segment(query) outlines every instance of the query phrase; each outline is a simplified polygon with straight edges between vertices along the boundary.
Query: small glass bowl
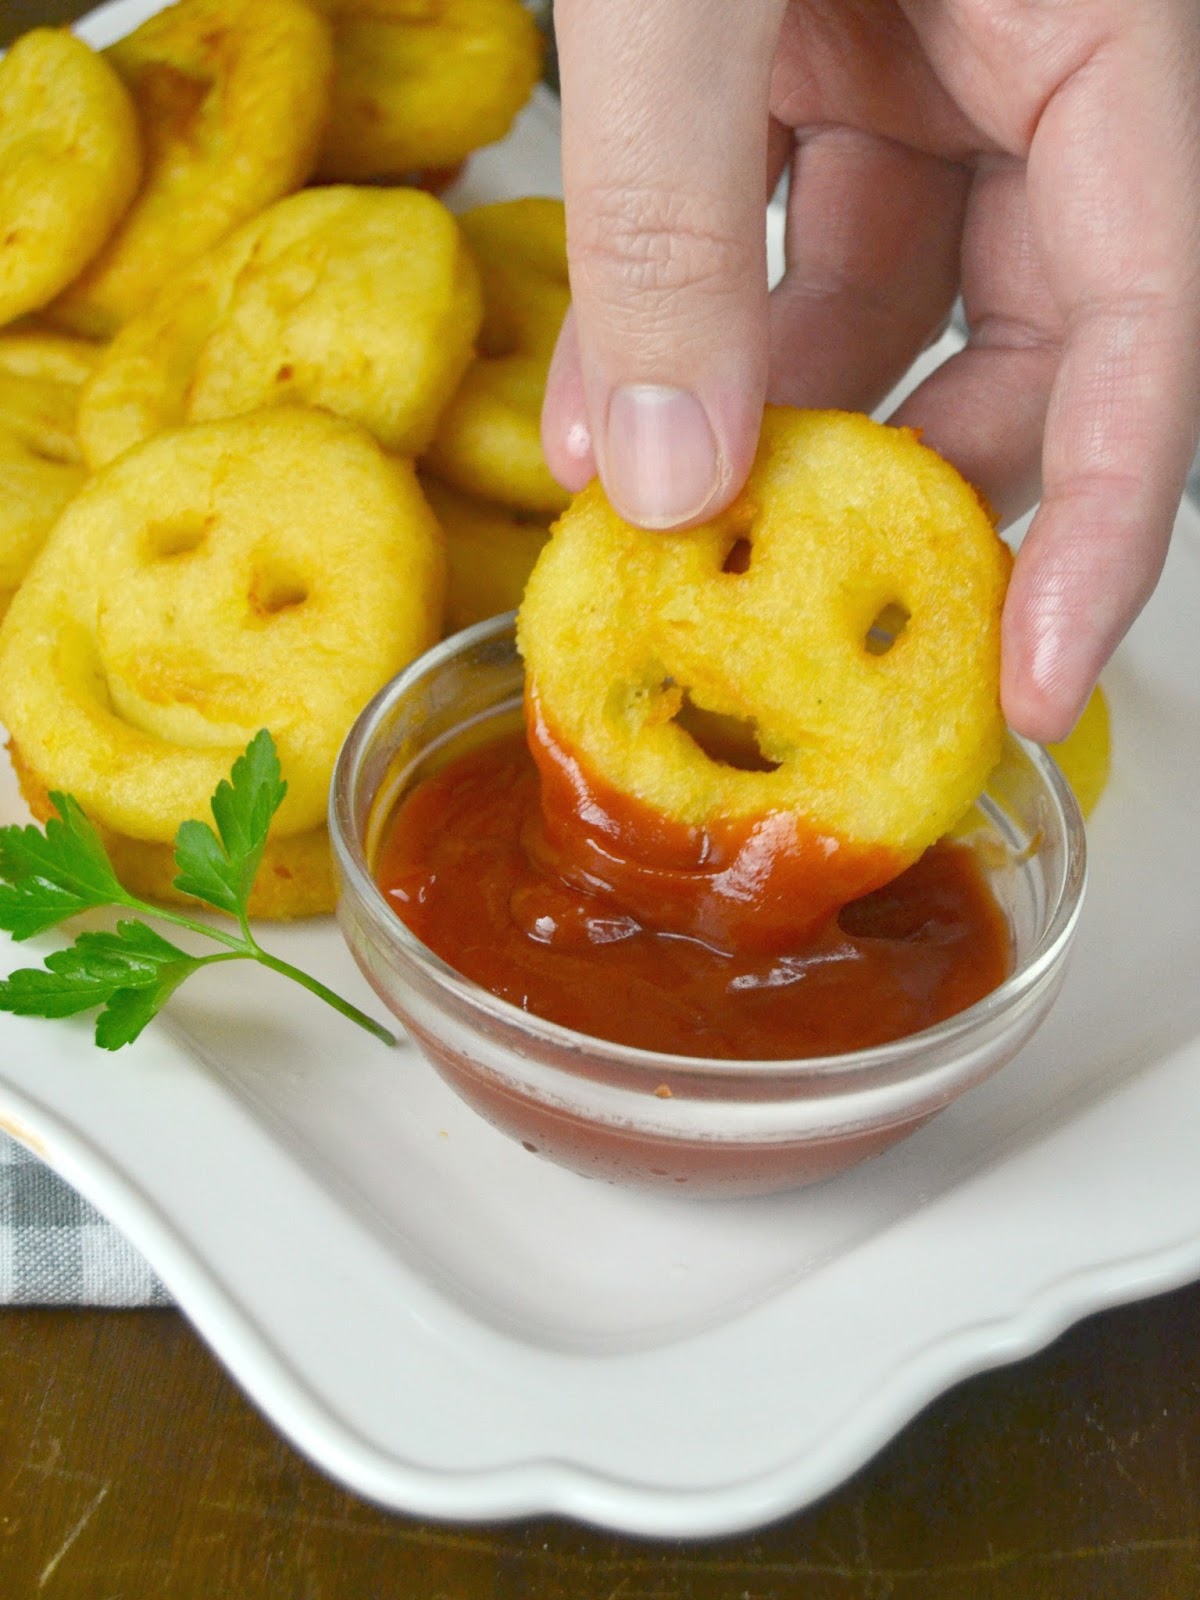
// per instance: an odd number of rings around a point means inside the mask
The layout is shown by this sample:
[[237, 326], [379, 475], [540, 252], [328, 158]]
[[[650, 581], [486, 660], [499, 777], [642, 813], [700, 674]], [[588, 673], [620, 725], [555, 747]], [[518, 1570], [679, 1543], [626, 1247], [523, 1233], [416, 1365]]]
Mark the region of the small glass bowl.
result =
[[446, 639], [386, 686], [356, 720], [338, 759], [331, 795], [330, 828], [340, 882], [339, 921], [352, 953], [380, 997], [451, 1086], [478, 1112], [529, 1149], [588, 1176], [693, 1195], [728, 1196], [777, 1191], [823, 1179], [884, 1150], [1010, 1059], [1044, 1018], [1062, 983], [1085, 884], [1085, 836], [1077, 803], [1053, 762], [1041, 749], [1009, 736], [1002, 760], [963, 830], [977, 850], [1010, 927], [1015, 962], [1011, 977], [973, 1007], [914, 1036], [842, 1055], [794, 1060], [716, 1060], [654, 1052], [602, 1041], [532, 1016], [465, 979], [419, 941], [389, 907], [370, 870], [379, 834], [402, 793], [460, 749], [513, 725], [521, 711], [523, 676], [510, 614]]

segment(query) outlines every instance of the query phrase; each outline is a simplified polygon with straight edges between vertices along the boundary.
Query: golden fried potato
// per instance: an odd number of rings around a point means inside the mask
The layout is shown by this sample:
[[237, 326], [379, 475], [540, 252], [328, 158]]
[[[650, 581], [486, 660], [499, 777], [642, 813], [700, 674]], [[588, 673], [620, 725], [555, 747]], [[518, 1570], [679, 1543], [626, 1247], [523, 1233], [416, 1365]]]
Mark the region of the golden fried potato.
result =
[[27, 318], [0, 331], [0, 370], [22, 377], [51, 380], [64, 384], [79, 386], [95, 371], [103, 347], [91, 341], [62, 334], [34, 318]]
[[421, 487], [446, 537], [448, 567], [445, 630], [449, 634], [488, 618], [515, 609], [520, 603], [528, 577], [550, 533], [547, 518], [525, 515], [510, 508], [477, 501], [427, 476], [421, 479]]
[[0, 425], [0, 611], [1, 615], [62, 510], [81, 486], [86, 476], [85, 469], [68, 461], [41, 458], [35, 449]]
[[130, 90], [140, 116], [146, 150], [146, 172], [142, 187], [122, 226], [103, 253], [52, 307], [54, 321], [78, 333], [107, 337], [144, 306], [154, 289], [169, 275], [271, 202], [299, 187], [309, 175], [328, 116], [332, 75], [332, 47], [329, 23], [305, 0], [179, 0], [110, 48], [107, 55]]
[[60, 512], [86, 478], [76, 437], [76, 416], [80, 386], [97, 359], [96, 347], [29, 327], [0, 332], [0, 616]]
[[108, 63], [66, 30], [41, 28], [22, 35], [0, 61], [0, 325], [47, 304], [83, 270], [107, 242], [134, 197], [142, 172], [142, 145], [136, 115], [126, 90]]
[[166, 845], [188, 817], [204, 817], [215, 786], [259, 727], [272, 730], [289, 788], [272, 836], [290, 839], [322, 827], [335, 753], [356, 713], [379, 686], [438, 636], [444, 598], [443, 538], [408, 464], [386, 456], [363, 429], [298, 405], [178, 430], [128, 453], [85, 485], [57, 524], [16, 595], [0, 632], [0, 715], [34, 783], [72, 793], [97, 824], [127, 838]]
[[29, 321], [0, 332], [0, 429], [21, 438], [41, 459], [79, 463], [83, 460], [77, 437], [77, 411], [82, 383], [95, 371], [101, 352], [96, 345], [48, 331]]
[[1111, 768], [1111, 734], [1109, 710], [1102, 687], [1097, 685], [1075, 727], [1065, 740], [1049, 745], [1048, 750], [1060, 767], [1075, 794], [1085, 818], [1089, 817], [1107, 785]]
[[1011, 560], [976, 492], [913, 434], [852, 414], [767, 408], [756, 461], [745, 490], [726, 514], [687, 532], [642, 532], [613, 513], [598, 483], [585, 490], [561, 519], [529, 582], [519, 619], [532, 739], [548, 797], [548, 835], [564, 792], [589, 883], [605, 885], [635, 915], [727, 948], [740, 944], [779, 949], [826, 919], [842, 904], [890, 879], [957, 820], [979, 792], [1000, 751], [999, 620]]
[[477, 148], [503, 138], [540, 76], [544, 46], [539, 30], [520, 0], [319, 0], [334, 24], [335, 72], [332, 115], [318, 165], [318, 177], [327, 180], [405, 179], [431, 168], [452, 168]]
[[334, 411], [366, 426], [387, 448], [408, 456], [425, 444], [469, 361], [481, 314], [477, 273], [455, 221], [441, 203], [422, 191], [358, 189], [340, 186], [305, 191], [277, 203], [185, 269], [113, 341], [83, 396], [79, 427], [86, 460], [97, 468], [138, 442], [185, 421], [212, 420], [283, 402], [300, 402]]
[[549, 472], [541, 446], [540, 415], [550, 361], [569, 300], [563, 204], [558, 199], [530, 198], [478, 207], [462, 216], [460, 222], [480, 269], [485, 306], [478, 355], [442, 417], [425, 461], [438, 477], [475, 496], [532, 511], [555, 513], [566, 507], [569, 497]]

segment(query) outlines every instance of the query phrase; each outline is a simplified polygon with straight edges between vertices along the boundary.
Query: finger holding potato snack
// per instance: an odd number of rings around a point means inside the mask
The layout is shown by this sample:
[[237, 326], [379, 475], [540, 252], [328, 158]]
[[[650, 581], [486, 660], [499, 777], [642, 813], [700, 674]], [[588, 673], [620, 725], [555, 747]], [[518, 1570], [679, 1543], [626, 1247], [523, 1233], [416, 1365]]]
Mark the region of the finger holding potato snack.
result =
[[35, 806], [48, 789], [68, 791], [120, 847], [115, 853], [142, 893], [171, 897], [171, 843], [181, 821], [204, 816], [216, 785], [259, 727], [270, 728], [289, 791], [273, 825], [276, 848], [255, 906], [260, 914], [293, 915], [331, 908], [332, 887], [323, 839], [328, 786], [337, 749], [353, 718], [379, 686], [438, 637], [445, 585], [442, 537], [408, 464], [386, 456], [364, 430], [322, 412], [291, 406], [166, 433], [122, 457], [88, 483], [63, 514], [14, 599], [0, 633], [0, 716], [10, 733], [22, 783]]
[[319, 0], [333, 23], [335, 66], [332, 112], [316, 175], [325, 181], [407, 180], [430, 169], [453, 168], [477, 148], [503, 137], [540, 76], [544, 48], [540, 31], [520, 0]]
[[428, 442], [443, 408], [469, 363], [482, 311], [476, 269], [453, 217], [435, 198], [415, 189], [376, 190], [340, 186], [308, 190], [280, 201], [186, 268], [116, 337], [83, 394], [79, 431], [87, 461], [96, 468], [139, 441], [186, 421], [211, 420], [282, 402], [318, 405], [363, 424], [387, 449], [411, 456]]
[[107, 57], [128, 87], [141, 121], [147, 164], [142, 186], [122, 225], [104, 251], [54, 304], [51, 313], [59, 325], [88, 336], [107, 337], [139, 310], [164, 278], [276, 199], [298, 188], [309, 176], [328, 115], [333, 50], [327, 20], [306, 0], [179, 0], [107, 50]]
[[460, 217], [461, 226], [480, 269], [485, 305], [479, 353], [442, 417], [425, 461], [429, 470], [468, 494], [528, 511], [554, 513], [564, 509], [569, 498], [547, 467], [541, 444], [540, 418], [549, 364], [569, 301], [563, 202], [547, 198], [528, 198], [477, 207]]
[[137, 117], [127, 91], [109, 64], [66, 30], [43, 28], [22, 35], [0, 61], [0, 325], [46, 305], [86, 267], [104, 246], [132, 202], [142, 173], [142, 146]]
[[564, 875], [610, 897], [632, 915], [724, 948], [787, 948], [847, 902], [894, 878], [968, 810], [999, 754], [1004, 725], [999, 706], [1000, 614], [1011, 560], [975, 490], [909, 430], [887, 428], [857, 414], [768, 408], [748, 485], [729, 510], [707, 524], [681, 532], [646, 532], [620, 519], [596, 482], [561, 517], [527, 587], [517, 634], [526, 666], [530, 736], [542, 777], [548, 848], [564, 848]]

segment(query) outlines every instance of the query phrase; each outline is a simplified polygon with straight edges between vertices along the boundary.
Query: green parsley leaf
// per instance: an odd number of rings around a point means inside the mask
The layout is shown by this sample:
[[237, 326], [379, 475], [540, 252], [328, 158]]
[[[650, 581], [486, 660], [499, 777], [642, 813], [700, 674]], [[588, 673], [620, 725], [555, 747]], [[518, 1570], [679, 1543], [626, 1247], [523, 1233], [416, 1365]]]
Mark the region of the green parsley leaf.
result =
[[73, 945], [46, 958], [46, 966], [51, 972], [112, 979], [115, 987], [152, 987], [158, 984], [164, 971], [185, 963], [190, 973], [212, 957], [194, 957], [172, 943], [144, 922], [136, 920], [121, 920], [113, 931], [90, 931], [78, 935]]
[[79, 935], [70, 947], [47, 956], [44, 968], [19, 969], [0, 982], [0, 1008], [17, 1014], [64, 1017], [101, 1006], [106, 1007], [97, 1024], [96, 1040], [109, 1048], [131, 1041], [181, 982], [214, 957], [194, 957], [166, 940], [143, 922], [121, 921], [114, 932], [90, 932]]
[[[172, 983], [157, 989], [122, 989], [114, 992], [97, 1018], [94, 1035], [97, 1046], [111, 1051], [135, 1040], [169, 997], [176, 984]], [[182, 981], [183, 973], [177, 981]]]
[[127, 903], [127, 897], [117, 879], [94, 827], [71, 796], [55, 793], [50, 796], [58, 815], [49, 819], [44, 831], [34, 826], [0, 826], [0, 928], [19, 941], [34, 936], [89, 908]]
[[94, 1037], [97, 1045], [108, 1050], [114, 1050], [134, 1040], [170, 997], [176, 987], [201, 966], [218, 957], [209, 956], [162, 964], [156, 971], [153, 980], [114, 990], [97, 1018]]
[[312, 976], [264, 951], [250, 932], [247, 900], [265, 846], [269, 824], [286, 791], [271, 734], [262, 729], [219, 786], [210, 803], [217, 830], [199, 820], [183, 823], [174, 842], [179, 888], [238, 919], [239, 934], [177, 911], [150, 905], [128, 894], [116, 877], [98, 835], [72, 796], [51, 795], [58, 814], [43, 830], [18, 826], [0, 827], [0, 929], [21, 940], [44, 931], [82, 910], [116, 905], [186, 928], [222, 946], [219, 951], [196, 956], [173, 944], [142, 920], [122, 919], [111, 932], [81, 932], [70, 946], [47, 955], [43, 968], [18, 969], [0, 981], [0, 1012], [57, 1019], [97, 1009], [96, 1044], [111, 1050], [133, 1041], [181, 983], [204, 965], [247, 958], [293, 980], [386, 1043], [396, 1043], [388, 1030]]
[[267, 729], [260, 731], [233, 767], [230, 781], [222, 780], [211, 802], [217, 831], [202, 821], [186, 821], [178, 831], [175, 852], [178, 874], [174, 885], [181, 891], [236, 916], [244, 910], [263, 852], [270, 823], [286, 792], [274, 743]]
[[111, 981], [95, 977], [89, 982], [78, 975], [62, 975], [46, 968], [23, 968], [15, 971], [6, 979], [0, 981], [0, 1009], [12, 1014], [56, 1018], [72, 1015], [105, 1004], [115, 990]]

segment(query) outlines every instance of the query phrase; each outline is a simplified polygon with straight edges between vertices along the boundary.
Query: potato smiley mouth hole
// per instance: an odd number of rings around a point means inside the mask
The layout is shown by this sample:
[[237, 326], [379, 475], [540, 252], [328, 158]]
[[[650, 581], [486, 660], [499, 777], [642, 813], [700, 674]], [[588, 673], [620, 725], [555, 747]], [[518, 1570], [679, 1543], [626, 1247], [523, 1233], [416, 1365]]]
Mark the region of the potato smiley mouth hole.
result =
[[73, 465], [78, 458], [72, 456], [66, 448], [57, 449], [50, 443], [44, 441], [28, 442], [25, 448], [34, 460], [53, 466], [62, 466]]
[[890, 602], [879, 611], [868, 629], [864, 639], [864, 647], [868, 654], [879, 656], [887, 654], [903, 634], [911, 619], [911, 614], [900, 602]]
[[698, 747], [708, 759], [721, 766], [748, 772], [776, 772], [782, 764], [768, 758], [761, 750], [754, 721], [710, 711], [696, 705], [684, 689], [680, 708], [672, 720]]

